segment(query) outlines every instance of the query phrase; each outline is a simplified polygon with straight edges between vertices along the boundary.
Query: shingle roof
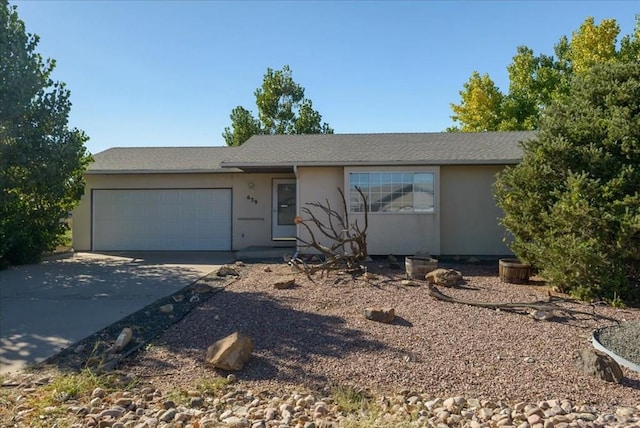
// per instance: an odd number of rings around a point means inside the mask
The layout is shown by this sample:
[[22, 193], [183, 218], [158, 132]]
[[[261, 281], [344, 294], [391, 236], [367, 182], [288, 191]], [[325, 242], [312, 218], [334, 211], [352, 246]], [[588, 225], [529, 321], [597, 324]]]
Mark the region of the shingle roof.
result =
[[229, 168], [221, 168], [220, 162], [238, 148], [226, 147], [115, 147], [93, 155], [94, 161], [89, 167], [87, 173], [99, 174], [148, 173], [222, 172], [230, 172]]
[[535, 138], [535, 131], [515, 131], [510, 132], [454, 133], [414, 133], [368, 134], [300, 135], [255, 135], [226, 158], [222, 163], [223, 167], [249, 168], [254, 167], [300, 165], [363, 165], [386, 164], [514, 164], [522, 159], [522, 150], [519, 142]]
[[255, 135], [240, 147], [128, 147], [112, 148], [94, 155], [94, 162], [89, 166], [87, 174], [222, 172], [231, 172], [246, 169], [290, 168], [296, 165], [384, 165], [493, 164], [515, 164], [521, 160], [522, 152], [519, 142], [535, 138], [535, 131], [516, 131], [510, 132], [454, 133], [405, 133], [371, 134], [289, 135]]

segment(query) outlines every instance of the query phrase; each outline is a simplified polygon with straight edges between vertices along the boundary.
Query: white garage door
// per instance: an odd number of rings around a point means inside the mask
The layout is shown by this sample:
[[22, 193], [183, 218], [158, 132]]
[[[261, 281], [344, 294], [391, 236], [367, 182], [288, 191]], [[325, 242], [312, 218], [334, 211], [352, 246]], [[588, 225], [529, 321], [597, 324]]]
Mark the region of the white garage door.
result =
[[130, 190], [93, 190], [93, 251], [142, 250], [181, 250], [185, 251], [216, 250], [231, 250], [231, 189], [176, 189]]

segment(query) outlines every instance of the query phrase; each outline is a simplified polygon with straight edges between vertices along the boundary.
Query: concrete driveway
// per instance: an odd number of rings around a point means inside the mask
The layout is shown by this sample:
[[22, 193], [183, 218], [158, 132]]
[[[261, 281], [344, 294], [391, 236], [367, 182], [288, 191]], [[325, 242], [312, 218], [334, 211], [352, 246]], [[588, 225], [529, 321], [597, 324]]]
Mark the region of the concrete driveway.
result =
[[234, 253], [204, 252], [168, 252], [146, 253], [131, 252], [114, 254], [77, 253], [65, 258], [44, 261], [40, 264], [13, 267], [0, 272], [0, 374], [21, 370], [30, 364], [40, 362], [70, 345], [106, 327], [132, 313], [191, 284], [224, 264], [234, 262]]

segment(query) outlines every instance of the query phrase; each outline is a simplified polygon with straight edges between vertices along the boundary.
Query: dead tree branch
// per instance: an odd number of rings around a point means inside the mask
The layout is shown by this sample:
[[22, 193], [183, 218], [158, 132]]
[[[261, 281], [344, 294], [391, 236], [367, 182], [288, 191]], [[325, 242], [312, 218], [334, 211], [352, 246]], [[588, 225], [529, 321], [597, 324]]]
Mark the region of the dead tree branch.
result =
[[[349, 217], [349, 212], [345, 196], [342, 190], [338, 188], [341, 198], [343, 214], [332, 208], [330, 202], [326, 198], [323, 204], [318, 202], [309, 203], [300, 210], [306, 218], [296, 217], [296, 221], [307, 233], [308, 239], [297, 237], [298, 241], [303, 244], [302, 248], [316, 250], [324, 259], [320, 264], [307, 264], [301, 261], [291, 261], [309, 276], [319, 271], [324, 273], [330, 270], [362, 270], [361, 262], [367, 257], [366, 233], [368, 226], [368, 204], [365, 196], [360, 188], [355, 187], [364, 203], [364, 228], [360, 227], [357, 220], [351, 223]], [[327, 239], [329, 243], [321, 244], [316, 234]]]
[[549, 295], [548, 300], [540, 300], [529, 302], [515, 302], [501, 303], [477, 301], [460, 299], [444, 294], [433, 284], [429, 282], [428, 287], [428, 295], [442, 301], [498, 310], [517, 313], [526, 313], [530, 314], [534, 311], [548, 312], [551, 314], [561, 312], [572, 316], [578, 314], [585, 315], [597, 319], [604, 319], [618, 323], [619, 320], [595, 313], [595, 307], [592, 306], [593, 312], [589, 312], [567, 308], [559, 305], [558, 303], [563, 303], [570, 302], [570, 300]]

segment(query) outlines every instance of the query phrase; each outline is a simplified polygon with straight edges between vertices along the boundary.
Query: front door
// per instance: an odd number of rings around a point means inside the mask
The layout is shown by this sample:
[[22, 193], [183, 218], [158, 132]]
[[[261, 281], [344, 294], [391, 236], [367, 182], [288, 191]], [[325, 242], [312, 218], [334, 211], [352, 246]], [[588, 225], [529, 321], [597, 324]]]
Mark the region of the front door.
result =
[[274, 240], [291, 239], [295, 239], [296, 235], [296, 228], [294, 219], [297, 214], [296, 187], [296, 179], [273, 179], [273, 186], [272, 235]]

